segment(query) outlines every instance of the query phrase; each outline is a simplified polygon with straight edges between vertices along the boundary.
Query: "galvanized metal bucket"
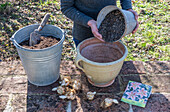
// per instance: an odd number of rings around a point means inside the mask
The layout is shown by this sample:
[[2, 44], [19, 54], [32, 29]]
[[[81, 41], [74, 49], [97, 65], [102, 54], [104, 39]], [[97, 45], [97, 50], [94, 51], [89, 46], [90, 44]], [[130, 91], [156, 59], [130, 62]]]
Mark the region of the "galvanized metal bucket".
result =
[[137, 23], [135, 19], [135, 17], [133, 13], [129, 11], [123, 10], [115, 6], [111, 5], [104, 7], [99, 13], [97, 17], [97, 26], [99, 29], [100, 25], [105, 18], [106, 15], [111, 12], [115, 10], [119, 10], [122, 14], [124, 16], [125, 22], [125, 30], [123, 34], [119, 40], [116, 41], [118, 41], [123, 37], [126, 35], [131, 34], [129, 33], [133, 33], [132, 32], [136, 26], [136, 22]]
[[41, 35], [48, 36], [52, 36], [58, 38], [60, 38], [60, 41], [56, 44], [50, 47], [42, 49], [31, 49], [25, 48], [18, 44], [30, 38], [30, 33], [31, 33], [35, 30], [33, 29], [37, 29], [39, 25], [37, 24], [33, 24], [35, 25], [30, 25], [23, 28], [17, 31], [11, 38], [11, 39], [16, 47], [21, 60], [26, 73], [28, 77], [29, 82], [35, 85], [40, 86], [44, 86], [49, 85], [53, 83], [58, 80], [59, 76], [60, 64], [61, 60], [61, 56], [63, 44], [64, 38], [65, 40], [64, 33], [60, 28], [52, 25], [46, 25], [40, 33]]

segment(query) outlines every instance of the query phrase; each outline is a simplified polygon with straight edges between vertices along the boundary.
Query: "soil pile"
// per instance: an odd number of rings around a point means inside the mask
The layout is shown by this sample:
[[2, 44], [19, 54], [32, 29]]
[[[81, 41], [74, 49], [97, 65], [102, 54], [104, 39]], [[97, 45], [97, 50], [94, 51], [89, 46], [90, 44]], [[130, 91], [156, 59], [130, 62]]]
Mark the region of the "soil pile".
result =
[[107, 14], [105, 18], [102, 22], [99, 28], [99, 32], [102, 36], [103, 40], [105, 40], [107, 42], [113, 42], [120, 39], [122, 36], [124, 32], [125, 28], [125, 22], [124, 17], [120, 11], [119, 10], [115, 10]]
[[29, 46], [29, 40], [24, 41], [20, 43], [20, 45], [26, 48], [31, 49], [41, 49], [45, 48], [50, 47], [58, 43], [60, 40], [61, 39], [50, 36], [46, 37], [48, 36], [44, 37], [46, 36], [41, 36], [40, 38], [40, 42], [37, 44], [33, 46]]
[[82, 49], [81, 51], [81, 55], [89, 60], [100, 63], [106, 63], [115, 61], [121, 58], [123, 55], [120, 51], [111, 45], [105, 44], [104, 44], [98, 43], [100, 44], [95, 44], [89, 45]]

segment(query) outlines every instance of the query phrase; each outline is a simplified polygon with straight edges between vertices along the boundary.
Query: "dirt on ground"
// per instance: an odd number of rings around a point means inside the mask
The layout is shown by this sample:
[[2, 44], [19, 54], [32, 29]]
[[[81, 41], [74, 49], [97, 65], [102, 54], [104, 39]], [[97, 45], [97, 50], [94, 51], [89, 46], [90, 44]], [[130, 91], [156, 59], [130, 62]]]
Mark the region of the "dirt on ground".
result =
[[107, 42], [113, 42], [120, 39], [122, 36], [124, 32], [125, 28], [125, 22], [124, 18], [122, 14], [119, 10], [115, 10], [107, 14], [105, 18], [102, 22], [99, 28], [99, 32], [102, 36], [103, 40], [105, 40]]
[[51, 36], [45, 37], [46, 36], [41, 36], [40, 38], [40, 42], [33, 46], [29, 46], [29, 40], [26, 40], [20, 43], [20, 45], [26, 48], [31, 49], [41, 49], [45, 48], [50, 47], [58, 43], [60, 40], [61, 39], [57, 38]]

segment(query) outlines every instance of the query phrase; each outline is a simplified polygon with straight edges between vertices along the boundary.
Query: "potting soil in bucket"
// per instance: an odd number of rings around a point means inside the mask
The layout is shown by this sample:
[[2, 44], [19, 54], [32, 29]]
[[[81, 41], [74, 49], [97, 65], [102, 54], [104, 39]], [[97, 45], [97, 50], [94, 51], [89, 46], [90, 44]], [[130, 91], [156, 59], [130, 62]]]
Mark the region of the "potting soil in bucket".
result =
[[51, 36], [41, 36], [40, 38], [40, 42], [39, 42], [33, 46], [29, 46], [29, 40], [26, 40], [20, 43], [19, 44], [24, 47], [30, 49], [41, 49], [45, 48], [50, 47], [56, 44], [60, 41], [60, 38], [56, 38]]
[[58, 80], [59, 76], [59, 72], [61, 59], [62, 46], [63, 48], [64, 35], [63, 31], [59, 28], [55, 26], [51, 25], [46, 25], [40, 33], [42, 35], [41, 40], [37, 45], [32, 46], [28, 46], [30, 35], [30, 33], [37, 29], [39, 25], [29, 25], [19, 30], [13, 35], [11, 39], [16, 47], [21, 60], [26, 73], [28, 77], [29, 82], [35, 85], [40, 86], [44, 86], [49, 85], [53, 83]]

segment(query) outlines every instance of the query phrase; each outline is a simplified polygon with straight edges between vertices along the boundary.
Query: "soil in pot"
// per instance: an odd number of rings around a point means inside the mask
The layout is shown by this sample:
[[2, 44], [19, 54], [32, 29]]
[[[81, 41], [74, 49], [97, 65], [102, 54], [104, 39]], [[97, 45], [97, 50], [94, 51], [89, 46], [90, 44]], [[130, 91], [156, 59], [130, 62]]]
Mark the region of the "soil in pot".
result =
[[26, 40], [20, 43], [20, 45], [26, 48], [31, 49], [41, 49], [45, 48], [50, 47], [58, 43], [60, 40], [61, 39], [50, 36], [46, 37], [48, 36], [41, 36], [40, 38], [40, 42], [33, 46], [29, 46], [29, 40]]
[[113, 11], [112, 11], [106, 15], [105, 19], [103, 20], [99, 28], [99, 32], [102, 36], [103, 40], [105, 40], [107, 42], [113, 42], [119, 40], [122, 36], [125, 30], [125, 22], [124, 17], [120, 11], [119, 10], [115, 10]]
[[102, 43], [97, 43], [99, 44], [92, 44], [87, 46], [82, 49], [80, 53], [81, 53], [81, 55], [91, 61], [101, 63], [106, 63], [115, 61], [121, 58], [122, 56], [123, 58], [123, 55], [119, 49], [117, 49], [111, 45]]

